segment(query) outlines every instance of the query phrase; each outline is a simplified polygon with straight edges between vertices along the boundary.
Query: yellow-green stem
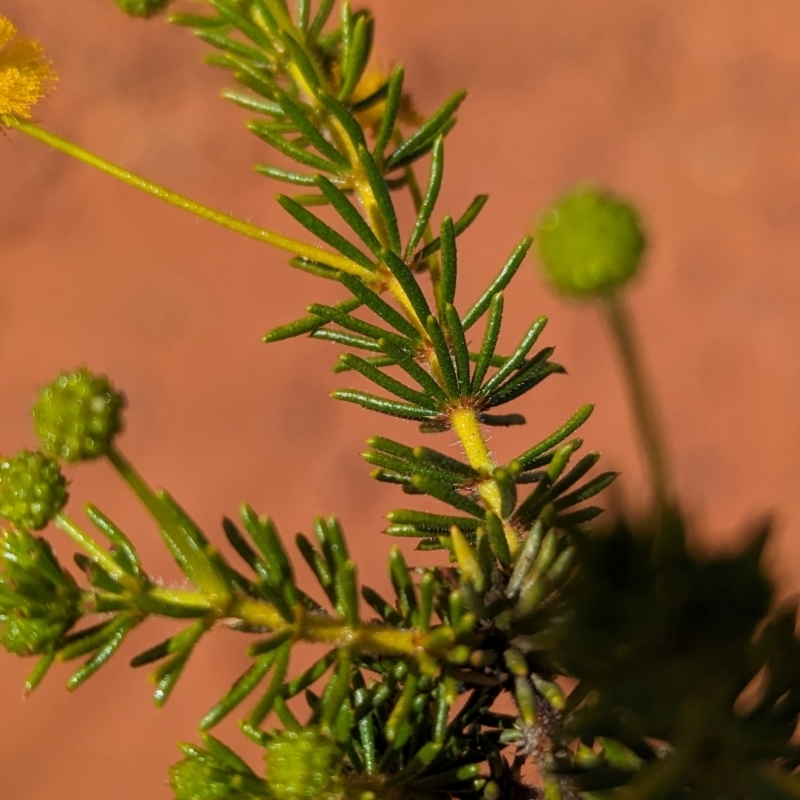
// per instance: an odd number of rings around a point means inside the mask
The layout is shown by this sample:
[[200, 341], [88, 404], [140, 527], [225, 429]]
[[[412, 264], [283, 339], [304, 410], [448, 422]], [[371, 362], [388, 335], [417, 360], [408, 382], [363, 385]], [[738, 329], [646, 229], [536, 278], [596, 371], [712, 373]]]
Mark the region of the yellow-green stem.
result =
[[369, 623], [353, 628], [341, 620], [322, 613], [306, 612], [301, 608], [295, 609], [297, 619], [292, 622], [286, 620], [277, 608], [269, 602], [248, 597], [235, 597], [223, 613], [201, 592], [155, 587], [148, 587], [148, 595], [163, 604], [204, 611], [220, 618], [241, 620], [255, 626], [265, 628], [274, 633], [292, 630], [295, 639], [339, 646], [354, 646], [363, 651], [397, 655], [411, 655], [419, 652], [419, 641], [423, 634], [415, 630], [401, 630], [378, 623]]
[[123, 479], [140, 499], [156, 522], [162, 537], [170, 548], [177, 550], [194, 573], [188, 576], [209, 598], [213, 598], [218, 607], [225, 605], [229, 599], [228, 588], [202, 548], [195, 542], [184, 527], [172, 514], [159, 495], [154, 492], [123, 454], [113, 444], [107, 451], [106, 456]]
[[108, 450], [106, 455], [110, 462], [155, 519], [160, 522], [164, 515], [164, 510], [156, 495], [130, 462], [113, 444]]
[[[462, 407], [454, 410], [450, 416], [450, 421], [471, 466], [480, 472], [490, 476], [497, 466], [489, 450], [475, 410], [471, 408]], [[515, 530], [503, 517], [501, 511], [501, 494], [496, 481], [488, 476], [478, 485], [478, 492], [488, 508], [501, 519], [505, 536], [511, 553], [515, 553], [519, 546], [519, 540]]]
[[170, 204], [250, 238], [267, 243], [277, 248], [359, 277], [368, 278], [372, 273], [347, 258], [278, 234], [208, 207], [135, 174], [99, 156], [32, 123], [14, 118], [8, 118], [11, 127], [49, 146]]
[[672, 505], [673, 493], [665, 448], [655, 404], [646, 378], [641, 356], [637, 348], [634, 325], [622, 296], [615, 293], [605, 298], [603, 306], [606, 320], [618, 350], [625, 375], [635, 422], [650, 474], [653, 494], [658, 510], [665, 511]]

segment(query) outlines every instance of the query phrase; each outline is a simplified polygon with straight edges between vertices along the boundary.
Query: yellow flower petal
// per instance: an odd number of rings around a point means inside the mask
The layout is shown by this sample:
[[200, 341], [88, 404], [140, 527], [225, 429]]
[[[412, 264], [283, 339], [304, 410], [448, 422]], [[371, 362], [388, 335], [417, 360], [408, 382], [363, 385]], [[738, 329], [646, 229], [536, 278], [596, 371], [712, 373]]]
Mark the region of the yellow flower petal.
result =
[[31, 117], [31, 109], [43, 97], [57, 77], [38, 42], [22, 36], [7, 18], [0, 16], [0, 123], [3, 116], [14, 116], [27, 119]]

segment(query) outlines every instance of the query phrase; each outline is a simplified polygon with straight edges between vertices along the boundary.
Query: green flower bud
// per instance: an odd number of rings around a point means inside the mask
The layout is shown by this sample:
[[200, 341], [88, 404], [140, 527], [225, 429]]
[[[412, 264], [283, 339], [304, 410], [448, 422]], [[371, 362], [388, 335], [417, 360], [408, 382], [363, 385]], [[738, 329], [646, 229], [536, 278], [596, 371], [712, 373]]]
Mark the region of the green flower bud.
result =
[[62, 626], [41, 618], [30, 619], [17, 614], [0, 616], [0, 643], [8, 653], [23, 657], [41, 653], [59, 638], [63, 630]]
[[71, 462], [93, 459], [106, 453], [115, 435], [123, 429], [122, 410], [125, 405], [124, 396], [115, 390], [106, 376], [94, 374], [83, 368], [76, 371], [63, 373], [52, 383], [42, 389], [32, 411], [36, 433], [47, 453]]
[[73, 578], [63, 570], [47, 541], [23, 531], [15, 530], [5, 532], [0, 543], [0, 559], [2, 566], [0, 573], [0, 644], [10, 653], [21, 656], [39, 654], [56, 644], [81, 616], [80, 591]]
[[177, 800], [230, 800], [235, 797], [241, 796], [235, 788], [231, 786], [227, 775], [210, 765], [194, 759], [186, 759], [171, 767], [170, 772], [170, 784]]
[[546, 212], [538, 228], [538, 247], [540, 259], [547, 279], [562, 293], [573, 296], [608, 294], [626, 282], [637, 272], [645, 244], [645, 240], [637, 213], [632, 206], [600, 190], [583, 187], [562, 199]]
[[0, 517], [23, 529], [30, 530], [39, 530], [45, 527], [64, 506], [68, 499], [65, 479], [56, 461], [39, 452], [32, 452], [23, 450], [12, 458], [0, 460]]
[[318, 800], [339, 797], [336, 788], [341, 762], [341, 754], [336, 744], [313, 728], [300, 731], [283, 731], [276, 733], [266, 747], [267, 771], [267, 782], [271, 795], [277, 800]]
[[132, 17], [147, 18], [154, 16], [162, 12], [171, 4], [172, 0], [114, 0], [118, 7], [125, 13]]
[[176, 800], [258, 800], [270, 797], [266, 790], [265, 783], [249, 767], [224, 744], [209, 735], [202, 738], [209, 749], [184, 744], [180, 746], [187, 757], [170, 768], [170, 785], [175, 795]]

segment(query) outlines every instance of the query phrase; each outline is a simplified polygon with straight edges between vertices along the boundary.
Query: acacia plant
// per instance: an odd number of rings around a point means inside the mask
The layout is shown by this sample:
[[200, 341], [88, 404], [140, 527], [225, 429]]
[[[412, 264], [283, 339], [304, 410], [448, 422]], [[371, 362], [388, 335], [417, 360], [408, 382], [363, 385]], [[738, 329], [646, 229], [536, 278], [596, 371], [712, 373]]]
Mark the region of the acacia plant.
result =
[[[0, 122], [12, 134], [29, 136], [176, 206], [290, 253], [290, 265], [341, 285], [343, 299], [335, 305], [310, 303], [305, 317], [270, 330], [267, 343], [302, 335], [342, 345], [335, 371], [355, 387], [336, 390], [334, 398], [417, 424], [403, 443], [375, 434], [364, 457], [376, 479], [439, 502], [437, 513], [402, 507], [389, 511], [386, 534], [416, 540], [418, 550], [440, 551], [439, 567], [414, 568], [394, 546], [387, 557], [393, 595], [385, 598], [361, 582], [337, 518], [315, 519], [312, 536], [297, 535], [292, 552], [307, 562], [319, 586], [310, 594], [297, 584], [287, 546], [270, 519], [243, 505], [239, 519], [222, 522], [230, 548], [219, 550], [169, 492], [152, 489], [119, 448], [125, 400], [106, 377], [83, 369], [64, 372], [40, 392], [31, 415], [42, 449], [0, 460], [1, 553], [0, 640], [8, 652], [36, 660], [24, 689], [32, 692], [55, 662], [78, 662], [67, 686], [77, 688], [112, 658], [131, 631], [157, 615], [175, 620], [176, 634], [133, 657], [132, 666], [154, 665], [155, 703], [165, 704], [198, 644], [223, 626], [245, 634], [251, 665], [200, 721], [201, 743], [181, 745], [184, 757], [171, 770], [170, 783], [178, 800], [534, 798], [800, 798], [800, 750], [792, 738], [800, 715], [800, 653], [793, 607], [772, 608], [773, 587], [759, 566], [763, 532], [739, 555], [709, 558], [691, 552], [620, 291], [637, 268], [645, 245], [637, 216], [627, 204], [597, 190], [581, 189], [556, 204], [541, 222], [538, 247], [548, 280], [564, 293], [598, 298], [618, 341], [652, 478], [652, 512], [639, 522], [614, 521], [604, 529], [589, 525], [602, 508], [587, 504], [617, 476], [595, 470], [598, 452], [578, 456], [583, 440], [573, 437], [593, 409], [584, 405], [540, 441], [535, 435], [508, 463], [498, 463], [487, 444], [486, 427], [525, 424], [508, 405], [563, 369], [538, 342], [548, 320], [537, 316], [512, 352], [498, 352], [505, 296], [534, 239], [518, 242], [479, 298], [464, 304], [457, 291], [459, 235], [476, 219], [487, 198], [479, 195], [455, 218], [439, 211], [446, 136], [466, 95], [458, 91], [424, 121], [413, 111], [400, 65], [386, 76], [371, 69], [374, 16], [337, 0], [203, 0], [204, 13], [174, 13], [168, 20], [191, 30], [212, 48], [209, 63], [228, 71], [235, 86], [224, 95], [254, 115], [248, 127], [269, 148], [258, 172], [288, 187], [277, 201], [309, 234], [304, 242], [287, 238], [211, 209], [121, 168], [35, 124], [31, 110], [56, 77], [41, 48], [0, 17]], [[150, 576], [132, 538], [91, 502], [81, 522], [67, 512], [68, 492], [61, 464], [105, 458], [143, 504], [191, 588], [163, 587]], [[265, 764], [251, 766], [210, 732], [230, 713], [239, 716], [241, 732], [264, 749]], [[79, 547], [74, 576], [39, 532], [51, 523]], [[290, 666], [297, 642], [323, 644], [324, 655], [299, 675]], [[170, 0], [115, 0], [130, 15], [148, 17], [165, 10]], [[411, 230], [400, 230], [395, 202], [408, 192], [417, 214]], [[458, 440], [461, 456], [427, 443]], [[513, 714], [498, 704], [504, 695], [513, 699]]]

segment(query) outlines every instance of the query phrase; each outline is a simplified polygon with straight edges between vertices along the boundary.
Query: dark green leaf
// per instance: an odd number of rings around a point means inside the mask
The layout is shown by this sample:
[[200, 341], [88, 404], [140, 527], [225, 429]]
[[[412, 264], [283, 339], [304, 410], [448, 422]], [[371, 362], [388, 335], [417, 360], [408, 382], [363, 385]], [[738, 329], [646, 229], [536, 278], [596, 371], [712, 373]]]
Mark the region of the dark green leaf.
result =
[[309, 39], [313, 41], [319, 38], [323, 30], [326, 23], [329, 18], [335, 4], [336, 0], [321, 0], [319, 7], [309, 30]]
[[435, 141], [432, 148], [432, 154], [428, 186], [420, 207], [416, 222], [406, 247], [404, 256], [407, 261], [421, 240], [429, 224], [432, 213], [439, 196], [443, 177], [444, 157], [443, 141], [440, 136]]
[[387, 238], [387, 244], [394, 253], [399, 253], [401, 249], [401, 242], [397, 219], [394, 205], [380, 170], [375, 161], [364, 145], [360, 145], [357, 149], [358, 157], [378, 209]]
[[307, 109], [296, 103], [283, 92], [277, 92], [276, 100], [284, 114], [291, 120], [297, 130], [310, 144], [316, 148], [322, 157], [345, 168], [349, 167], [349, 160], [333, 146], [323, 135], [319, 130], [318, 126], [309, 119], [309, 114], [314, 113], [309, 109]]
[[298, 533], [295, 540], [297, 547], [307, 564], [308, 564], [331, 603], [336, 604], [335, 591], [333, 574], [321, 553], [315, 548], [304, 534]]
[[268, 64], [272, 59], [264, 52], [227, 36], [219, 30], [201, 29], [195, 31], [195, 35], [204, 42], [224, 52], [230, 53], [240, 58], [246, 59], [256, 64]]
[[[456, 237], [460, 235], [472, 224], [488, 200], [488, 195], [479, 195], [472, 202], [465, 212], [454, 224], [453, 230]], [[414, 258], [415, 264], [423, 261], [438, 251], [441, 247], [441, 238], [437, 237], [416, 254]]]
[[[373, 366], [381, 368], [395, 365], [395, 361], [392, 357], [386, 356], [375, 356], [373, 357], [367, 357], [365, 360]], [[338, 361], [333, 368], [333, 372], [337, 374], [349, 371], [352, 371], [349, 366]], [[381, 350], [386, 349], [381, 346], [378, 348]]]
[[453, 305], [449, 303], [444, 308], [444, 319], [453, 350], [460, 395], [467, 398], [470, 394], [470, 371], [468, 347], [461, 321]]
[[133, 544], [120, 528], [116, 525], [93, 504], [87, 504], [85, 511], [87, 516], [92, 522], [109, 540], [116, 550], [115, 557], [118, 562], [129, 574], [136, 576], [140, 575], [142, 571], [142, 565]]
[[331, 227], [287, 196], [279, 195], [277, 199], [280, 205], [300, 224], [320, 239], [353, 261], [370, 270], [374, 270], [375, 266], [371, 259]]
[[492, 393], [485, 407], [492, 408], [509, 402], [526, 393], [552, 374], [563, 374], [566, 370], [560, 365], [551, 361], [537, 365], [535, 370], [527, 371], [525, 376], [508, 382]]
[[67, 683], [67, 688], [71, 691], [76, 689], [89, 678], [108, 661], [120, 646], [129, 632], [136, 624], [135, 620], [128, 618], [119, 618], [115, 623], [115, 629], [105, 645], [100, 649], [79, 669], [70, 677]]
[[421, 324], [423, 324], [431, 314], [431, 310], [419, 284], [414, 274], [400, 257], [394, 252], [384, 249], [381, 253], [381, 258], [402, 288]]
[[377, 163], [382, 165], [385, 149], [394, 132], [401, 103], [404, 78], [404, 68], [398, 65], [392, 72], [388, 83], [385, 107], [378, 132], [373, 153]]
[[284, 116], [281, 108], [277, 103], [236, 90], [227, 89], [222, 92], [222, 97], [231, 101], [242, 108], [258, 113], [280, 118]]
[[357, 318], [336, 307], [332, 307], [320, 304], [312, 304], [307, 309], [310, 313], [327, 322], [333, 322], [344, 328], [377, 341], [385, 340], [394, 342], [397, 347], [404, 350], [410, 350], [414, 347], [408, 340], [394, 333]]
[[410, 571], [400, 550], [395, 546], [390, 549], [389, 560], [389, 568], [390, 578], [398, 599], [399, 607], [405, 618], [409, 618], [412, 613], [417, 609], [417, 597]]
[[421, 475], [415, 475], [412, 479], [412, 484], [416, 489], [437, 499], [457, 509], [480, 519], [484, 517], [485, 512], [481, 506], [453, 489], [449, 486], [434, 479]]
[[415, 155], [425, 150], [443, 131], [467, 95], [466, 91], [460, 91], [449, 98], [438, 111], [433, 114], [420, 128], [400, 145], [386, 160], [387, 169], [393, 169], [413, 159]]
[[416, 362], [408, 349], [401, 349], [392, 341], [381, 339], [379, 343], [386, 353], [392, 357], [395, 363], [420, 385], [423, 390], [432, 397], [436, 398], [440, 402], [447, 401], [447, 396], [441, 387], [427, 371]]
[[422, 420], [439, 416], [439, 411], [431, 408], [425, 408], [404, 403], [392, 401], [352, 389], [341, 389], [332, 393], [332, 397], [348, 402], [354, 403], [368, 409], [389, 415], [412, 420]]
[[533, 322], [517, 347], [509, 357], [502, 367], [484, 384], [479, 393], [480, 396], [486, 397], [491, 395], [493, 389], [498, 386], [520, 366], [538, 339], [547, 322], [547, 317], [541, 316]]
[[341, 274], [340, 280], [343, 285], [366, 306], [382, 319], [394, 328], [401, 334], [413, 341], [420, 338], [419, 333], [404, 317], [359, 279], [351, 275]]
[[456, 288], [457, 266], [456, 236], [452, 218], [448, 215], [442, 221], [440, 237], [441, 243], [441, 281], [439, 289], [440, 294], [439, 301], [439, 313], [441, 318], [446, 305], [454, 302]]
[[343, 72], [343, 80], [338, 95], [339, 101], [346, 101], [355, 89], [364, 73], [372, 50], [374, 31], [374, 20], [370, 12], [359, 12], [355, 17], [352, 33], [342, 66]]
[[262, 30], [241, 14], [236, 5], [228, 0], [208, 0], [211, 4], [220, 14], [225, 20], [238, 29], [249, 39], [269, 51], [274, 51], [275, 47], [274, 43], [270, 37]]
[[471, 392], [475, 395], [478, 391], [492, 361], [501, 328], [504, 304], [504, 297], [501, 291], [491, 298], [488, 317], [481, 348], [477, 358], [476, 364], [471, 383]]
[[493, 297], [499, 292], [503, 291], [515, 274], [533, 243], [533, 237], [526, 237], [516, 248], [498, 275], [469, 311], [461, 320], [466, 331], [484, 314], [489, 307]]
[[269, 165], [261, 164], [257, 164], [254, 168], [257, 172], [265, 176], [291, 184], [305, 186], [316, 186], [315, 180], [313, 175], [304, 175], [299, 173], [291, 172]]
[[322, 328], [315, 331], [311, 334], [312, 338], [335, 342], [341, 344], [374, 352], [382, 352], [382, 348], [373, 340], [336, 330]]
[[248, 125], [249, 129], [259, 137], [284, 155], [300, 163], [322, 172], [337, 174], [342, 173], [342, 167], [326, 159], [312, 153], [288, 140], [282, 136], [273, 132], [265, 123], [258, 121], [251, 121]]
[[439, 532], [448, 533], [454, 525], [466, 534], [471, 531], [475, 531], [480, 524], [478, 519], [457, 516], [433, 514], [426, 512], [407, 510], [392, 510], [386, 517], [393, 523], [400, 525], [413, 525], [421, 530], [432, 532]]
[[[275, 328], [265, 334], [261, 340], [266, 343], [271, 343], [291, 338], [315, 331], [326, 324], [326, 320], [313, 314]], [[344, 314], [356, 309], [362, 305], [360, 300], [351, 298], [335, 305], [333, 308]]]
[[449, 398], [459, 398], [459, 386], [455, 370], [443, 332], [437, 320], [431, 314], [427, 319], [426, 327], [432, 343], [443, 382], [444, 388]]
[[222, 699], [200, 720], [199, 727], [200, 731], [207, 731], [214, 727], [249, 696], [258, 686], [272, 666], [277, 656], [276, 650], [258, 658], [252, 666], [238, 678]]
[[283, 690], [283, 684], [288, 667], [291, 651], [291, 643], [288, 642], [275, 651], [274, 666], [268, 687], [259, 701], [248, 716], [247, 721], [252, 727], [258, 727], [273, 707], [275, 700]]
[[613, 472], [605, 472], [593, 479], [577, 490], [556, 500], [554, 504], [557, 510], [561, 510], [584, 501], [598, 494], [613, 482], [617, 478], [619, 473]]
[[581, 426], [588, 418], [594, 409], [594, 405], [585, 405], [580, 408], [560, 427], [549, 436], [533, 447], [526, 451], [515, 459], [523, 469], [528, 469], [535, 459], [561, 442]]
[[323, 176], [317, 176], [315, 180], [319, 188], [327, 198], [333, 207], [347, 224], [375, 255], [381, 255], [382, 246], [372, 230], [359, 212], [344, 193], [329, 180]]

